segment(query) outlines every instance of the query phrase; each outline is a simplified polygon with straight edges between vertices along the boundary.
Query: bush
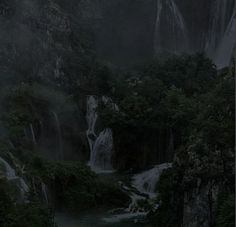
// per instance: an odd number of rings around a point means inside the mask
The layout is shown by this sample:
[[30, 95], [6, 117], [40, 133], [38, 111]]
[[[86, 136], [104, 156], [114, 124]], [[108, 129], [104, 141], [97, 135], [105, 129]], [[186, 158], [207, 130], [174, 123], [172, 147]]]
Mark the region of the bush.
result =
[[235, 195], [233, 194], [224, 194], [219, 196], [218, 206], [217, 223], [216, 227], [234, 227], [235, 225]]
[[0, 182], [0, 226], [3, 227], [43, 227], [41, 226], [48, 227], [53, 227], [54, 225], [53, 218], [51, 213], [48, 209], [38, 202], [30, 202], [23, 204], [16, 203], [14, 193], [12, 189], [5, 180], [1, 179]]

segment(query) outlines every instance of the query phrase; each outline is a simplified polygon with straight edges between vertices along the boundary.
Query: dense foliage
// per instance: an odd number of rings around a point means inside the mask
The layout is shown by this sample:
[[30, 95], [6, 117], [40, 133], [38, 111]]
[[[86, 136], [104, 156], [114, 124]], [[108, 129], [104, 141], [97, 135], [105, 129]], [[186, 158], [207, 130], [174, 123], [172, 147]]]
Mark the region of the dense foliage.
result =
[[50, 227], [54, 227], [53, 217], [51, 211], [44, 205], [43, 205], [38, 201], [31, 201], [25, 204], [16, 203], [16, 199], [14, 193], [14, 189], [11, 184], [7, 183], [4, 179], [0, 179], [0, 225], [3, 227], [43, 227], [41, 226]]
[[[164, 174], [160, 181], [159, 194], [160, 207], [154, 215], [154, 222], [160, 226], [180, 226], [182, 222], [184, 209], [184, 194], [193, 192], [197, 188], [217, 187], [219, 191], [229, 191], [234, 194], [234, 115], [235, 111], [234, 102], [234, 72], [226, 69], [218, 73], [210, 60], [200, 55], [176, 57], [163, 61], [158, 60], [127, 78], [125, 83], [116, 83], [113, 95], [119, 107], [119, 112], [111, 107], [100, 108], [104, 123], [113, 128], [117, 144], [116, 145], [118, 162], [124, 164], [117, 167], [122, 169], [128, 167], [141, 168], [150, 163], [151, 156], [155, 151], [159, 155], [156, 160], [160, 162], [174, 159], [174, 166], [172, 172]], [[209, 201], [210, 212], [215, 212], [216, 208], [211, 205], [216, 199], [212, 197]], [[170, 137], [170, 130], [172, 134], [172, 151], [170, 147]], [[159, 143], [155, 149], [155, 139]], [[229, 204], [226, 202], [221, 211]], [[216, 223], [213, 216], [211, 222]], [[164, 155], [160, 158], [164, 149]], [[170, 159], [167, 154], [171, 155]]]
[[[106, 62], [102, 62], [95, 57], [93, 35], [89, 25], [84, 23], [80, 5], [85, 1], [48, 0], [26, 1], [3, 0], [0, 4], [2, 14], [0, 22], [4, 36], [1, 40], [0, 53], [0, 157], [6, 159], [16, 171], [17, 175], [24, 177], [30, 188], [27, 202], [21, 203], [17, 201], [15, 188], [6, 179], [0, 165], [0, 227], [53, 227], [53, 211], [58, 208], [76, 212], [100, 206], [117, 207], [128, 207], [130, 200], [126, 193], [122, 192], [119, 185], [110, 181], [103, 181], [87, 167], [89, 148], [86, 136], [86, 95], [111, 97], [112, 102], [106, 106], [101, 102], [99, 106], [99, 125], [112, 128], [114, 140], [113, 165], [117, 170], [134, 172], [164, 162], [173, 162], [173, 168], [164, 172], [157, 186], [158, 196], [155, 201], [159, 208], [150, 212], [148, 217], [154, 226], [162, 227], [178, 227], [183, 225], [185, 207], [189, 202], [186, 194], [196, 196], [196, 191], [208, 196], [206, 206], [210, 214], [209, 222], [212, 227], [234, 227], [234, 116], [235, 112], [234, 101], [234, 69], [217, 70], [211, 61], [202, 54], [175, 56], [164, 56], [132, 69], [119, 69]], [[48, 201], [42, 198], [42, 183], [48, 188]]]
[[28, 173], [37, 178], [43, 180], [49, 187], [52, 194], [54, 198], [56, 208], [67, 209], [73, 211], [83, 211], [87, 209], [92, 207], [103, 206], [107, 206], [112, 207], [121, 205], [125, 204], [129, 201], [129, 197], [124, 193], [120, 189], [118, 185], [114, 183], [104, 182], [98, 178], [98, 176], [94, 173], [88, 167], [83, 164], [79, 162], [72, 161], [68, 162], [64, 161], [60, 162], [48, 162], [42, 161], [38, 156], [29, 161], [28, 168], [29, 168]]

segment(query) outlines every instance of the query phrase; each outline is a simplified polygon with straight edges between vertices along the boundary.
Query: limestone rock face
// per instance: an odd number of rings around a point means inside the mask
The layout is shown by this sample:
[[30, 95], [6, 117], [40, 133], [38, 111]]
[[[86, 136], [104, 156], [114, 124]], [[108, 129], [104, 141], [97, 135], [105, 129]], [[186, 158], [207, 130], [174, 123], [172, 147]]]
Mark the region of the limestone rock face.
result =
[[186, 193], [185, 194], [184, 203], [183, 222], [183, 226], [186, 227], [200, 227], [198, 226], [206, 227], [210, 227], [215, 221], [214, 219], [216, 211], [216, 207], [217, 197], [219, 190], [219, 185], [214, 185], [209, 182], [207, 185], [200, 185], [196, 188], [190, 192]]
[[[99, 56], [113, 63], [126, 65], [138, 63], [152, 57], [156, 54], [171, 53], [178, 54], [185, 53], [206, 52], [207, 55], [214, 60], [218, 67], [222, 67], [229, 64], [229, 60], [219, 64], [219, 56], [225, 54], [219, 49], [225, 42], [230, 43], [236, 43], [232, 37], [226, 41], [225, 36], [232, 19], [234, 4], [233, 0], [226, 1], [216, 0], [201, 0], [197, 1], [191, 0], [187, 1], [181, 0], [121, 0], [114, 0], [108, 1], [104, 0], [96, 1], [82, 0], [79, 8], [85, 21], [89, 23], [94, 30], [96, 46], [96, 50]], [[229, 59], [232, 55], [232, 51], [228, 51], [230, 56], [223, 57]]]

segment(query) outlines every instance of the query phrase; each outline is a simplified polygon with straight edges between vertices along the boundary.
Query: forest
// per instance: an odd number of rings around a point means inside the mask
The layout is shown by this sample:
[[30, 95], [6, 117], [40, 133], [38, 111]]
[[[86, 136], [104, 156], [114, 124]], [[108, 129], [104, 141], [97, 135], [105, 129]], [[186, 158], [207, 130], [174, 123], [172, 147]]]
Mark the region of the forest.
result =
[[[219, 69], [215, 61], [204, 50], [192, 51], [185, 51], [186, 45], [181, 53], [164, 48], [160, 54], [150, 54], [146, 52], [143, 57], [131, 58], [132, 49], [123, 59], [124, 49], [120, 51], [116, 48], [107, 52], [109, 48], [97, 38], [97, 25], [102, 19], [99, 10], [88, 1], [42, 0], [2, 1], [0, 3], [0, 25], [1, 29], [0, 46], [0, 214], [0, 227], [140, 227], [233, 227], [235, 223], [235, 132], [235, 58], [231, 53], [229, 64]], [[179, 45], [178, 40], [183, 41], [182, 32], [176, 32], [176, 42], [166, 39], [165, 43], [155, 45], [158, 50], [162, 47]], [[102, 7], [127, 7], [114, 1]], [[169, 7], [176, 7], [172, 0]], [[158, 34], [157, 40], [164, 39]]]

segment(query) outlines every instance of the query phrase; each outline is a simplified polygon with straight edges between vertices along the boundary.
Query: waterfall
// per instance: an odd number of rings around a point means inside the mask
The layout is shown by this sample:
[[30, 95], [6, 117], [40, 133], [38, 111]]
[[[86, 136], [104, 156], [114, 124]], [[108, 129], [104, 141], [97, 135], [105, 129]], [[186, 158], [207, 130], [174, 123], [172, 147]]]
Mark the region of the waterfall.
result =
[[37, 141], [36, 143], [36, 139], [33, 126], [34, 125], [30, 124], [30, 130], [32, 138], [33, 144], [36, 145]]
[[16, 174], [14, 169], [7, 163], [9, 162], [7, 162], [3, 159], [0, 157], [0, 163], [3, 165], [6, 178], [9, 180], [14, 179], [16, 178]]
[[154, 42], [154, 50], [156, 55], [163, 52], [178, 53], [184, 52], [188, 51], [188, 36], [186, 27], [184, 19], [181, 13], [174, 0], [157, 0], [157, 10], [155, 27]]
[[229, 1], [223, 0], [212, 0], [212, 9], [210, 17], [210, 25], [208, 37], [206, 41], [205, 50], [208, 56], [214, 61], [218, 68], [221, 68], [229, 65], [233, 52], [233, 48], [235, 44], [235, 34], [236, 36], [235, 27], [235, 15], [232, 16], [233, 1], [227, 0]]
[[[126, 186], [124, 183], [120, 182], [120, 185], [123, 191], [129, 194], [130, 198], [131, 198], [131, 202], [128, 207], [124, 209], [125, 213], [126, 211], [125, 216], [130, 217], [137, 215], [138, 216], [146, 216], [148, 212], [146, 208], [139, 205], [139, 201], [144, 201], [148, 202], [149, 205], [152, 205], [152, 210], [156, 210], [157, 209], [159, 205], [154, 202], [154, 200], [157, 196], [156, 189], [157, 184], [161, 175], [164, 170], [172, 167], [172, 163], [164, 163], [159, 165], [158, 165], [151, 169], [135, 175], [132, 178], [131, 186]], [[116, 215], [113, 219], [124, 216], [123, 215], [123, 214], [119, 215]]]
[[[112, 166], [111, 162], [113, 147], [113, 141], [112, 130], [108, 128], [106, 128], [100, 132], [98, 136], [96, 135], [95, 130], [96, 125], [98, 117], [97, 110], [96, 110], [98, 106], [98, 99], [93, 96], [88, 96], [87, 99], [87, 112], [86, 116], [88, 127], [86, 134], [87, 134], [87, 138], [89, 143], [90, 151], [90, 157], [89, 164], [92, 169], [96, 172], [104, 171], [108, 171], [112, 170]], [[104, 97], [103, 96], [102, 100], [105, 105], [109, 100]]]
[[111, 98], [104, 96], [102, 96], [102, 100], [103, 104], [108, 105], [112, 108], [110, 109], [113, 109], [115, 111], [119, 111], [119, 106], [118, 108], [117, 104], [115, 104]]
[[173, 165], [170, 163], [165, 163], [158, 165], [153, 168], [142, 173], [138, 174], [133, 177], [133, 186], [140, 192], [144, 194], [147, 194], [150, 198], [154, 198], [156, 195], [156, 193], [155, 192], [157, 183], [163, 170], [170, 168]]
[[223, 38], [219, 46], [216, 51], [216, 53], [213, 60], [218, 68], [222, 68], [228, 66], [231, 60], [236, 43], [235, 36], [236, 38], [236, 14], [234, 15], [233, 15], [229, 23]]
[[53, 116], [55, 120], [56, 129], [58, 138], [58, 143], [59, 151], [60, 159], [62, 160], [64, 159], [64, 155], [62, 143], [62, 135], [60, 123], [58, 116], [56, 112], [52, 111]]
[[48, 204], [49, 202], [47, 191], [47, 187], [46, 186], [42, 181], [41, 185], [41, 189], [43, 197], [46, 203]]
[[224, 0], [214, 0], [216, 1], [212, 1], [211, 8], [210, 23], [210, 27], [207, 41], [206, 42], [206, 51], [209, 57], [213, 57], [215, 53], [215, 51], [221, 39], [223, 38], [224, 34], [227, 24], [227, 9], [228, 1]]
[[112, 133], [111, 129], [107, 128], [101, 132], [96, 140], [93, 148], [91, 153], [90, 160], [90, 165], [93, 166], [97, 167], [103, 170], [110, 170], [112, 169], [111, 160], [112, 156], [113, 140]]
[[9, 163], [2, 158], [0, 156], [0, 167], [3, 166], [3, 170], [1, 169], [7, 180], [13, 182], [20, 191], [20, 195], [19, 200], [22, 201], [26, 201], [26, 196], [25, 194], [29, 191], [29, 187], [28, 186], [24, 180], [23, 178], [17, 176], [15, 171], [9, 164]]
[[88, 97], [87, 98], [87, 109], [86, 118], [88, 126], [87, 132], [86, 132], [89, 144], [90, 150], [92, 153], [94, 143], [97, 137], [95, 133], [95, 126], [98, 118], [96, 110], [98, 106], [98, 102], [94, 96], [90, 96]]

